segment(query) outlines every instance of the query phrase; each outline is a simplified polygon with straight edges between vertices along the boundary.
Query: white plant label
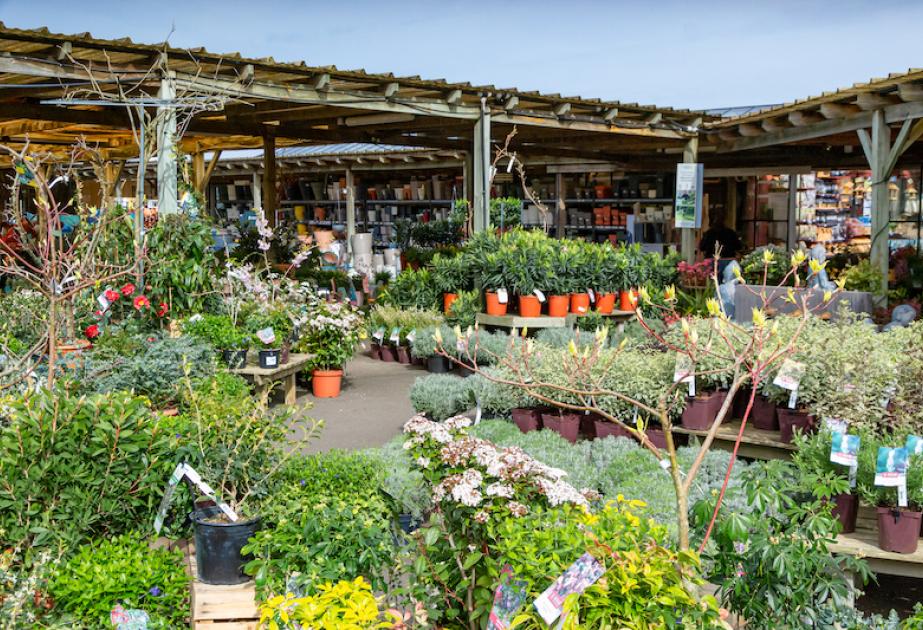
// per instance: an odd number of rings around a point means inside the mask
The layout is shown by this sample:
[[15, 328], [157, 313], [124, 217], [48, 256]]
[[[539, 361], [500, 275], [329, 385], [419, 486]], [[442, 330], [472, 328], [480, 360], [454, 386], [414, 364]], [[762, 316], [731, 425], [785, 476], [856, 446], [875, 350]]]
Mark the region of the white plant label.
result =
[[104, 311], [108, 310], [112, 303], [106, 298], [105, 291], [96, 298], [102, 310]]
[[795, 389], [791, 391], [788, 402], [788, 408], [793, 409], [796, 407], [798, 395], [798, 391], [799, 390]]
[[391, 341], [397, 343], [400, 341], [400, 327], [394, 327], [391, 331], [389, 339]]
[[688, 379], [688, 393], [689, 397], [696, 397], [696, 382], [694, 376]]
[[805, 372], [805, 364], [790, 359], [786, 359], [783, 363], [773, 381], [773, 384], [781, 388], [789, 390], [797, 390]]
[[848, 428], [848, 424], [846, 420], [835, 418], [824, 418], [823, 422], [826, 429], [832, 433], [836, 432], [845, 433]]
[[595, 292], [591, 289], [588, 288], [587, 290], [588, 296], [589, 294], [590, 301], [595, 303], [596, 295], [595, 297]]
[[274, 355], [267, 355], [264, 359], [264, 363], [269, 367], [277, 367], [277, 357]]
[[855, 487], [857, 464], [857, 458], [860, 445], [860, 437], [857, 435], [851, 435], [844, 432], [834, 432], [831, 436], [831, 443], [830, 462], [843, 465], [849, 468], [850, 487]]
[[372, 336], [374, 339], [378, 340], [379, 344], [383, 340], [385, 332], [385, 328], [381, 327], [374, 332]]
[[873, 485], [885, 487], [896, 487], [898, 491], [898, 507], [907, 507], [907, 493], [906, 486], [908, 462], [908, 450], [904, 447], [895, 448], [879, 447], [876, 462], [876, 473]]
[[667, 459], [663, 459], [659, 461], [659, 464], [663, 470], [667, 471], [670, 469], [671, 465], [670, 461]]
[[499, 304], [504, 304], [508, 303], [508, 293], [505, 288], [501, 288], [497, 290], [497, 296]]
[[407, 334], [406, 339], [409, 343], [413, 343], [415, 339], [416, 333], [416, 329], [413, 329]]
[[606, 571], [590, 553], [586, 553], [579, 558], [536, 599], [533, 604], [537, 611], [547, 624], [551, 624], [562, 614], [565, 599], [572, 594], [580, 594], [599, 579]]
[[907, 507], [908, 505], [907, 493], [906, 482], [906, 475], [901, 481], [900, 485], [898, 485], [898, 507]]
[[534, 289], [533, 294], [538, 298], [541, 303], [543, 303], [546, 301], [546, 297], [542, 291], [538, 289]]
[[256, 334], [259, 340], [265, 345], [270, 345], [274, 343], [276, 339], [274, 331], [272, 327], [268, 327], [257, 331]]
[[197, 487], [202, 494], [216, 503], [218, 507], [232, 522], [236, 522], [239, 518], [235, 511], [224, 502], [219, 500], [214, 491], [190, 465], [182, 463], [177, 465], [170, 477], [154, 523], [155, 533], [159, 534], [168, 509], [172, 501], [176, 486], [184, 478]]

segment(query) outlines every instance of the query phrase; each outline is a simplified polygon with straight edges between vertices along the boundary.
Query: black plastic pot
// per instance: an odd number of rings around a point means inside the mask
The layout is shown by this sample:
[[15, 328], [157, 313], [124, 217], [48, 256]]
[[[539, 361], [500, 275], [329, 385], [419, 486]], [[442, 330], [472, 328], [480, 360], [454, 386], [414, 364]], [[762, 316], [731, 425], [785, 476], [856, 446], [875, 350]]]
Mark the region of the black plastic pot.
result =
[[279, 349], [264, 349], [259, 351], [258, 355], [259, 357], [259, 366], [263, 369], [274, 369], [280, 366], [281, 352]]
[[239, 369], [245, 367], [247, 363], [247, 349], [239, 349], [237, 350], [222, 350], [222, 356], [223, 360], [229, 369]]
[[426, 363], [427, 369], [430, 373], [446, 373], [451, 371], [453, 366], [451, 361], [445, 357], [438, 355], [427, 357]]
[[409, 534], [415, 531], [419, 525], [418, 521], [414, 519], [412, 515], [408, 513], [400, 513], [398, 516], [399, 525], [404, 532]]
[[242, 554], [241, 549], [259, 528], [260, 518], [256, 518], [232, 523], [219, 521], [212, 522], [208, 521], [222, 513], [218, 507], [204, 507], [193, 512], [190, 517], [194, 524], [195, 546], [198, 575], [200, 581], [207, 584], [226, 585], [246, 583], [250, 578], [242, 570], [249, 558]]

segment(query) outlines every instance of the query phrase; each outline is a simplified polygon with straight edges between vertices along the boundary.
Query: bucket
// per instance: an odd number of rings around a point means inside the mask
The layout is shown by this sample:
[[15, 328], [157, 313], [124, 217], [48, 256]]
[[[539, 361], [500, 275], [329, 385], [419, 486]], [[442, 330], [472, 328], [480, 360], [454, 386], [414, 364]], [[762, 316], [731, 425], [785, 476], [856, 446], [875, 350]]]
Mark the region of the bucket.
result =
[[249, 558], [242, 555], [241, 549], [259, 528], [260, 519], [256, 518], [232, 523], [219, 521], [208, 521], [222, 512], [217, 506], [198, 509], [190, 515], [194, 525], [195, 549], [199, 581], [207, 584], [228, 585], [245, 583], [250, 579], [242, 570]]

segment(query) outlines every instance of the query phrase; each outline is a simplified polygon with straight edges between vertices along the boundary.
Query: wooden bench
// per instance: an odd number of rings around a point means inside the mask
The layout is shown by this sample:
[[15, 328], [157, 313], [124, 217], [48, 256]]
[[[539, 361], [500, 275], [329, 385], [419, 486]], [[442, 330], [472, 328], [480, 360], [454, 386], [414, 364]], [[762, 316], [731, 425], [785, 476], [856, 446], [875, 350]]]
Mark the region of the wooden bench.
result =
[[885, 551], [878, 546], [877, 517], [876, 509], [860, 505], [857, 516], [856, 532], [848, 534], [840, 534], [835, 542], [830, 548], [831, 552], [856, 556], [865, 559], [874, 573], [917, 578], [923, 578], [923, 545], [919, 545], [916, 552], [912, 554], [903, 554]]
[[255, 365], [248, 365], [242, 368], [231, 370], [232, 373], [242, 376], [254, 385], [258, 397], [268, 393], [276, 382], [284, 382], [285, 403], [291, 405], [297, 401], [296, 380], [296, 374], [303, 369], [310, 359], [312, 355], [304, 354], [290, 354], [289, 361], [275, 368], [265, 369]]
[[254, 630], [258, 628], [259, 613], [256, 601], [255, 584], [253, 580], [237, 585], [213, 585], [205, 584], [197, 580], [197, 568], [194, 542], [181, 541], [178, 546], [184, 552], [187, 574], [193, 579], [190, 584], [191, 608], [190, 622], [193, 629], [208, 630]]
[[[793, 444], [782, 442], [778, 431], [769, 431], [756, 428], [749, 423], [741, 437], [741, 442], [737, 455], [763, 460], [778, 459], [790, 459], [792, 451], [796, 448]], [[713, 446], [732, 452], [740, 429], [740, 420], [724, 422], [713, 440]], [[709, 431], [704, 430], [691, 430], [678, 425], [673, 428], [674, 433], [698, 436], [704, 438]]]

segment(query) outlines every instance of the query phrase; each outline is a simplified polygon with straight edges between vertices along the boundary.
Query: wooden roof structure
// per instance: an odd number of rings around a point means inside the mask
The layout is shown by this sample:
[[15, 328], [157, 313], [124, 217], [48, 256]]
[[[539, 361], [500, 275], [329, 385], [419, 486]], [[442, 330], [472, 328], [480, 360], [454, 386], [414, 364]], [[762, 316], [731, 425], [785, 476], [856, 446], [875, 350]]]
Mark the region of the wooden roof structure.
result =
[[47, 101], [68, 98], [89, 88], [110, 92], [134, 81], [152, 98], [163, 76], [170, 75], [178, 90], [199, 90], [230, 99], [221, 110], [198, 113], [187, 127], [182, 143], [186, 151], [259, 147], [267, 133], [275, 137], [276, 146], [341, 142], [364, 142], [446, 149], [471, 150], [475, 123], [485, 110], [491, 115], [491, 140], [500, 143], [514, 125], [518, 126], [517, 148], [521, 153], [603, 160], [622, 160], [667, 149], [680, 150], [702, 122], [719, 119], [699, 111], [575, 97], [422, 78], [307, 65], [303, 62], [279, 62], [272, 58], [246, 58], [238, 53], [220, 54], [200, 48], [187, 49], [138, 43], [128, 39], [98, 39], [89, 33], [65, 34], [10, 28], [0, 23], [0, 141], [11, 143], [29, 141], [45, 148], [71, 142], [80, 133], [118, 159], [137, 154], [126, 114], [118, 109], [76, 104], [63, 107]]

